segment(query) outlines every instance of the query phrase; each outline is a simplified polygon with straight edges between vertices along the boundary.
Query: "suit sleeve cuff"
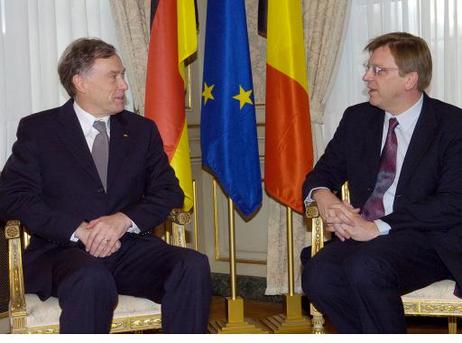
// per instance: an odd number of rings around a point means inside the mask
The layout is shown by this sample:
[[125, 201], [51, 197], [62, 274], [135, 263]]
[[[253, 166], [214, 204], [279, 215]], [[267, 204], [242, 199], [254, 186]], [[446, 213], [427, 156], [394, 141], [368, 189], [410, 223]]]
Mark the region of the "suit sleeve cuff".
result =
[[312, 189], [311, 189], [307, 196], [304, 200], [305, 207], [307, 207], [315, 200], [312, 197], [313, 192], [320, 189], [325, 189], [329, 190], [329, 188], [325, 187], [316, 187]]
[[391, 230], [391, 226], [387, 223], [379, 219], [375, 220], [374, 221], [378, 229], [379, 233], [379, 235], [388, 235], [390, 230]]

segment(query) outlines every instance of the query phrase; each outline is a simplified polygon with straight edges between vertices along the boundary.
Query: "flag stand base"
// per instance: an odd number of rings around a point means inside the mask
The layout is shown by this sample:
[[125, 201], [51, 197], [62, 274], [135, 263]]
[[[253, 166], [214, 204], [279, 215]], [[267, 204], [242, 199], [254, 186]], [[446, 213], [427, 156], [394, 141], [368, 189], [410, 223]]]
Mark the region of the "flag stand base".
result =
[[292, 334], [312, 333], [311, 324], [311, 320], [302, 314], [301, 301], [301, 294], [290, 295], [285, 293], [285, 307], [286, 313], [272, 316], [262, 320], [263, 324], [269, 327], [273, 333], [284, 334]]
[[244, 319], [244, 306], [243, 300], [240, 296], [235, 299], [228, 297], [226, 298], [227, 314], [227, 321], [219, 320], [209, 322], [208, 327], [208, 332], [216, 334], [236, 334], [240, 333], [247, 334], [262, 334], [269, 333], [266, 328], [256, 321], [249, 319]]

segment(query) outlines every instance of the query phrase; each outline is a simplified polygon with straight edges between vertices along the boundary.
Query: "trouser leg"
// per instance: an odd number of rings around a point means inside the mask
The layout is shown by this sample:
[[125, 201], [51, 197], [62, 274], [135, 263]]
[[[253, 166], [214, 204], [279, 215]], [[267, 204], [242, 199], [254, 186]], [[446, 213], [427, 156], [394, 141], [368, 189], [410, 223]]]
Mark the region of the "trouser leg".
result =
[[340, 261], [344, 260], [348, 256], [354, 251], [350, 244], [343, 244], [338, 241], [334, 241], [328, 243], [319, 253], [305, 262], [302, 277], [302, 287], [310, 302], [314, 304], [319, 311], [328, 317], [338, 331], [342, 333], [357, 333], [361, 332], [361, 324], [357, 315], [356, 303], [351, 296], [352, 291], [347, 285], [347, 281], [342, 269]]
[[65, 249], [53, 255], [54, 264], [53, 269], [53, 281], [52, 294], [58, 298], [60, 306], [62, 310], [60, 318], [60, 333], [109, 333], [114, 309], [117, 303], [118, 296], [116, 286], [113, 278], [110, 272], [99, 259], [93, 257], [81, 250], [76, 248], [70, 249]]
[[[450, 274], [431, 245], [431, 241], [422, 233], [410, 230], [379, 237], [369, 242], [360, 242], [350, 241], [344, 242], [336, 241], [328, 245], [306, 265], [306, 270], [304, 274], [304, 289], [308, 296], [313, 302], [333, 323], [339, 332], [388, 333], [400, 333], [406, 331], [406, 326], [401, 295], [428, 285], [436, 281], [446, 278], [451, 278]], [[318, 281], [316, 275], [322, 275]]]
[[173, 333], [206, 333], [209, 314], [209, 309], [211, 298], [211, 286], [210, 271], [207, 257], [201, 254], [191, 251], [186, 252], [182, 252], [166, 282], [164, 287], [165, 293], [162, 300], [164, 332]]
[[206, 333], [211, 297], [211, 281], [209, 264], [206, 256], [190, 249], [181, 248], [172, 246], [153, 236], [128, 239], [122, 243], [124, 257], [119, 260], [114, 268], [114, 275], [120, 293], [149, 298], [162, 304], [162, 327], [164, 333]]

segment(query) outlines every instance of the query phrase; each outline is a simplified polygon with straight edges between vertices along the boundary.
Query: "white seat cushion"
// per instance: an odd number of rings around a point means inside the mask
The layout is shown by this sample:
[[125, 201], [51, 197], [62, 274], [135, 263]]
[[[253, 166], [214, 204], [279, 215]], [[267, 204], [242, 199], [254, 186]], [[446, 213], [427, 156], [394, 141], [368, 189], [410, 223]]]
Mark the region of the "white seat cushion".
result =
[[403, 301], [413, 301], [428, 300], [450, 302], [457, 302], [461, 303], [462, 299], [456, 297], [453, 293], [455, 286], [455, 281], [451, 280], [443, 280], [434, 283], [426, 287], [407, 294], [402, 296]]
[[[30, 327], [42, 326], [59, 325], [59, 317], [61, 313], [61, 309], [59, 306], [58, 299], [52, 296], [43, 303], [36, 294], [26, 294], [27, 320], [27, 326]], [[114, 319], [119, 318], [138, 316], [161, 314], [161, 305], [144, 298], [140, 298], [124, 295], [119, 295], [118, 305], [117, 306], [114, 313]]]

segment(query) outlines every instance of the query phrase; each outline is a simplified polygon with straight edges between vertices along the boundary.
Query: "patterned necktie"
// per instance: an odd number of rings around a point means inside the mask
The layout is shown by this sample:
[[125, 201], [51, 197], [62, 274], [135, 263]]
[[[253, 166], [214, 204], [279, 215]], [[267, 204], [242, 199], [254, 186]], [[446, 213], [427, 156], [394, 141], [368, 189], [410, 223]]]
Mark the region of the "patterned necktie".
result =
[[396, 173], [397, 142], [397, 138], [394, 130], [399, 123], [395, 118], [390, 118], [388, 131], [385, 144], [382, 152], [376, 184], [373, 192], [363, 207], [362, 212], [363, 217], [368, 220], [374, 220], [383, 217], [385, 213], [384, 209], [383, 198], [385, 193], [393, 183]]
[[106, 129], [106, 124], [102, 121], [95, 121], [92, 126], [99, 132], [96, 136], [92, 148], [92, 156], [95, 164], [102, 183], [105, 190], [107, 190], [107, 174], [109, 151], [109, 141]]

